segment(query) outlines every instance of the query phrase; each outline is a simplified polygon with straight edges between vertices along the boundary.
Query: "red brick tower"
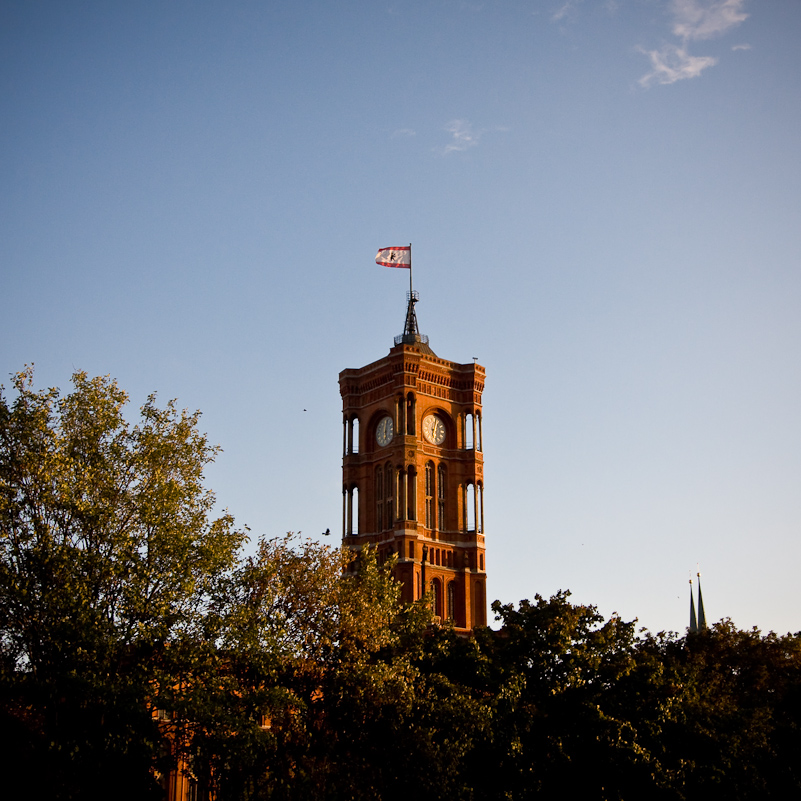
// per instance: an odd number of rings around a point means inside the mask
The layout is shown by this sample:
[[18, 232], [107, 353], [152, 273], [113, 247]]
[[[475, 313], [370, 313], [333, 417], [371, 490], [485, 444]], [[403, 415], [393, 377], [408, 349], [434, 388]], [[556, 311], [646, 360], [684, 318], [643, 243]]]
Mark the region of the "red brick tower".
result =
[[436, 614], [444, 620], [452, 620], [457, 630], [468, 632], [486, 624], [486, 584], [483, 509], [482, 396], [486, 370], [476, 363], [460, 364], [438, 358], [428, 345], [428, 338], [419, 334], [415, 311], [418, 293], [409, 291], [405, 330], [385, 357], [362, 368], [342, 370], [339, 377], [343, 406], [343, 543], [357, 552], [367, 542], [377, 547], [380, 560], [397, 553], [396, 578], [403, 583], [402, 600], [413, 601], [430, 591]]

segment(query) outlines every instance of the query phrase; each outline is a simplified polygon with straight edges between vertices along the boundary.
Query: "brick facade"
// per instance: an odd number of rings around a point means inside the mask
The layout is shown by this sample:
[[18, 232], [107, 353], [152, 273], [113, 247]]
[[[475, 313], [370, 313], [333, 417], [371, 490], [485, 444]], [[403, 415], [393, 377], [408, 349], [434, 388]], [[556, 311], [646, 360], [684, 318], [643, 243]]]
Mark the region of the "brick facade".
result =
[[377, 548], [380, 560], [397, 553], [396, 578], [402, 583], [402, 600], [413, 601], [430, 591], [438, 617], [452, 619], [457, 630], [465, 632], [486, 624], [486, 574], [483, 508], [482, 395], [486, 370], [476, 363], [460, 364], [438, 358], [420, 335], [407, 327], [407, 334], [398, 338], [387, 356], [362, 368], [342, 370], [339, 380], [343, 404], [343, 543], [355, 551], [369, 543]]

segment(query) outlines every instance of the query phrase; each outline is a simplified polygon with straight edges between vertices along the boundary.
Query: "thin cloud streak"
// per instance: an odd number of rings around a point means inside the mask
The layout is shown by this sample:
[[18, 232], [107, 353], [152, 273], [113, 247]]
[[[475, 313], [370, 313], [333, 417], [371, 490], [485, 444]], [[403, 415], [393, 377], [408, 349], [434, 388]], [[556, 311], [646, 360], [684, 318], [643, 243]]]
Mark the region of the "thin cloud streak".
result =
[[653, 50], [649, 51], [642, 48], [637, 48], [651, 59], [652, 71], [639, 79], [640, 86], [646, 87], [654, 83], [668, 85], [681, 80], [698, 77], [705, 68], [716, 65], [718, 61], [715, 57], [689, 55], [684, 48], [674, 45], [667, 45], [660, 50]]
[[448, 123], [445, 128], [452, 136], [452, 141], [442, 149], [445, 155], [454, 152], [462, 152], [478, 145], [481, 136], [481, 132], [474, 132], [471, 123], [465, 120], [459, 119], [455, 119]]
[[744, 0], [714, 0], [705, 2], [701, 0], [672, 0], [672, 10], [675, 20], [673, 27], [673, 33], [685, 41], [709, 39], [721, 35], [747, 19], [749, 15], [743, 12]]
[[[709, 56], [696, 56], [688, 53], [688, 42], [704, 40], [723, 35], [749, 17], [743, 10], [746, 0], [671, 0], [670, 8], [673, 18], [672, 32], [681, 42], [668, 44], [659, 49], [649, 49], [638, 47], [639, 52], [647, 55], [651, 62], [652, 70], [638, 80], [640, 86], [647, 87], [653, 84], [669, 85], [678, 81], [697, 77], [706, 69], [717, 64], [719, 59]], [[740, 49], [745, 49], [749, 46], [736, 46]]]

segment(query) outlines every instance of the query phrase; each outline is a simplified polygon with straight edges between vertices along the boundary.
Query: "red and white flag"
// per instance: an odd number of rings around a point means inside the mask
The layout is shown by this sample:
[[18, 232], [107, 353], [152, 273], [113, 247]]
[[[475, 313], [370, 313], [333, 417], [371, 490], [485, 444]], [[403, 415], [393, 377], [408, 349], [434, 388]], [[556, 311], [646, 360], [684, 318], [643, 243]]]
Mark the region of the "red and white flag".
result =
[[376, 263], [383, 266], [399, 268], [411, 268], [411, 246], [403, 247], [390, 247], [379, 249], [376, 258]]

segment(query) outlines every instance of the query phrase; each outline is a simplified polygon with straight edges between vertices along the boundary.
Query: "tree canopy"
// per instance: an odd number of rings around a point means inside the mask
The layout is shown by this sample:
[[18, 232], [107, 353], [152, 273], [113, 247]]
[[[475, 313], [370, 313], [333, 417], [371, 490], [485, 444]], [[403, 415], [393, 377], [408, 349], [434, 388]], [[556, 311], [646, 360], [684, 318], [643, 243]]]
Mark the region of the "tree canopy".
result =
[[165, 778], [179, 761], [194, 778], [198, 798], [247, 799], [550, 799], [569, 793], [596, 799], [736, 799], [796, 797], [801, 791], [801, 772], [795, 759], [801, 745], [801, 636], [737, 630], [728, 620], [687, 636], [636, 631], [636, 622], [603, 617], [594, 606], [571, 603], [569, 592], [492, 606], [499, 628], [463, 637], [433, 617], [427, 601], [403, 606], [390, 561], [380, 565], [370, 548], [354, 556], [293, 535], [261, 539], [246, 553], [244, 533], [227, 512], [214, 516], [215, 496], [204, 486], [203, 471], [219, 452], [198, 429], [199, 415], [148, 398], [133, 425], [122, 414], [128, 398], [112, 379], [75, 373], [71, 393], [34, 389], [31, 369], [14, 376], [11, 399], [0, 391], [0, 750], [15, 769], [7, 772], [7, 792], [51, 799], [165, 798]]

